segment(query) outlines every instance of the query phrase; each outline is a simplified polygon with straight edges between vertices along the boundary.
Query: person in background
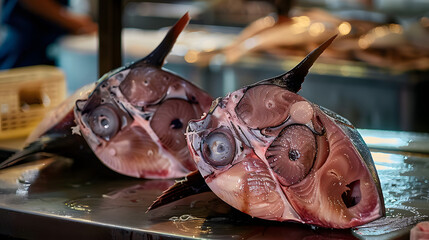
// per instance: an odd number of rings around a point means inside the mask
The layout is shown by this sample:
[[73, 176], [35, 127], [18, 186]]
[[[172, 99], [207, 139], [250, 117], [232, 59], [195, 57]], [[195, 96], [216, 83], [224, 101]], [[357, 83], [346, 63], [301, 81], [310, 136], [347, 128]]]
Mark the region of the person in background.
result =
[[53, 43], [61, 36], [68, 34], [87, 34], [97, 32], [97, 24], [92, 21], [88, 16], [80, 15], [70, 12], [67, 8], [69, 0], [3, 0], [1, 19], [3, 25], [7, 26], [5, 36], [0, 46], [0, 69], [7, 69], [26, 66], [45, 64], [53, 65], [54, 63], [47, 55], [46, 51], [48, 46]]

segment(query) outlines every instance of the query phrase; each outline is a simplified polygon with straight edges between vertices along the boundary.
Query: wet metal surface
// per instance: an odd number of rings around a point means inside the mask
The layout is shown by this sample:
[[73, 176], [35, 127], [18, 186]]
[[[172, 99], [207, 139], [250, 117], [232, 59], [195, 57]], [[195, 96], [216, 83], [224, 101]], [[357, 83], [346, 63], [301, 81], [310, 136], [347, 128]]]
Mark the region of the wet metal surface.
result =
[[376, 149], [411, 152], [418, 153], [424, 153], [429, 154], [429, 133], [406, 132], [400, 131], [375, 130], [363, 129], [359, 129], [359, 131], [367, 145], [371, 148]]
[[283, 223], [254, 219], [230, 207], [219, 199], [212, 193], [206, 193], [186, 198], [146, 213], [147, 208], [161, 192], [174, 183], [174, 180], [140, 180], [116, 175], [102, 174], [95, 170], [72, 168], [72, 160], [60, 158], [44, 158], [38, 161], [0, 171], [0, 234], [23, 238], [43, 239], [49, 237], [60, 239], [159, 239], [181, 238], [234, 239], [329, 239], [335, 238], [346, 239], [408, 239], [409, 229], [419, 221], [429, 220], [429, 155], [375, 150], [372, 153], [380, 178], [387, 210], [387, 217], [352, 230], [337, 230], [317, 228], [295, 223]]

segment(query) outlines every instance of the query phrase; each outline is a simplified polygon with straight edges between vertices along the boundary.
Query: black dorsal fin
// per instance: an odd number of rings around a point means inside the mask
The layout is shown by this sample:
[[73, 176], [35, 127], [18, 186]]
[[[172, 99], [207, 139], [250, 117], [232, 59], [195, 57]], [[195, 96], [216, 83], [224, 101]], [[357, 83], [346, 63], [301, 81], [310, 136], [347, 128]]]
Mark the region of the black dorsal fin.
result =
[[187, 25], [190, 20], [189, 12], [183, 15], [169, 31], [160, 44], [148, 55], [132, 64], [131, 67], [137, 66], [141, 64], [148, 64], [160, 67], [164, 64], [164, 60], [171, 50], [180, 34]]
[[186, 197], [205, 192], [211, 191], [203, 178], [198, 170], [195, 170], [187, 175], [184, 180], [178, 181], [172, 186], [163, 192], [148, 209], [147, 211], [153, 210], [161, 206], [168, 204]]
[[300, 63], [291, 70], [279, 76], [256, 83], [255, 85], [268, 84], [273, 84], [285, 88], [290, 91], [297, 93], [301, 88], [301, 86], [312, 65], [323, 52], [332, 42], [336, 38], [337, 34], [326, 41], [307, 55]]

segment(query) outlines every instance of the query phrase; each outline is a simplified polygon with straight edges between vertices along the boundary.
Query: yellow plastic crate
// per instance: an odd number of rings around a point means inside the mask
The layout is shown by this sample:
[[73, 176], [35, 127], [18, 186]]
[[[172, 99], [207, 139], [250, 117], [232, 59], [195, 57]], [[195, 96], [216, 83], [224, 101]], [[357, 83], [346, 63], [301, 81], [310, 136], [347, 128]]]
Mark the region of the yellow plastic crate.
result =
[[0, 139], [20, 137], [27, 135], [32, 131], [43, 118], [45, 113], [63, 101], [66, 96], [66, 86], [64, 73], [59, 68], [52, 66], [35, 66], [19, 68], [4, 71], [0, 71]]

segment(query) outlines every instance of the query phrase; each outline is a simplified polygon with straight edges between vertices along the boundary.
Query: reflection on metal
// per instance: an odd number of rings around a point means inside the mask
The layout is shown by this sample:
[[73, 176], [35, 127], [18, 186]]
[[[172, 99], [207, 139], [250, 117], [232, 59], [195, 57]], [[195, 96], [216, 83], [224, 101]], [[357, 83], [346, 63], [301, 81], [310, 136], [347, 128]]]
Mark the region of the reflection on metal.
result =
[[379, 149], [410, 152], [419, 153], [429, 153], [429, 134], [425, 133], [415, 133], [395, 131], [375, 130], [363, 129], [359, 129], [359, 131], [367, 145], [371, 148], [375, 149]]
[[212, 227], [208, 226], [204, 226], [204, 224], [206, 220], [205, 218], [195, 217], [191, 215], [187, 214], [185, 214], [178, 217], [176, 216], [170, 217], [168, 220], [173, 222], [175, 224], [176, 228], [183, 232], [186, 232], [191, 233], [193, 238], [198, 236], [201, 235], [208, 235], [212, 233]]
[[364, 225], [355, 230], [356, 234], [378, 236], [373, 239], [398, 239], [395, 235], [387, 234], [394, 232], [398, 233], [402, 231], [404, 240], [408, 234], [412, 226], [419, 222], [429, 220], [429, 212], [429, 157], [418, 157], [412, 154], [401, 154], [381, 152], [371, 152], [374, 159], [382, 187], [386, 208], [386, 217]]
[[398, 163], [398, 162], [403, 163], [403, 157], [399, 155], [387, 153], [379, 152], [374, 152], [373, 151], [372, 156], [377, 159], [377, 162], [383, 164], [387, 164], [388, 166], [392, 166], [393, 164]]
[[387, 153], [379, 152], [372, 152], [372, 155], [374, 159], [377, 159], [376, 169], [379, 171], [384, 170], [393, 170], [398, 164], [402, 164], [404, 161], [404, 157], [400, 155]]
[[73, 210], [85, 212], [91, 212], [91, 209], [89, 205], [82, 204], [74, 200], [71, 200], [64, 203], [65, 205], [66, 206]]
[[[189, 239], [193, 238], [216, 239], [279, 239], [287, 235], [289, 239], [319, 238], [328, 239], [375, 239], [387, 239], [407, 236], [411, 227], [420, 221], [429, 220], [429, 156], [420, 157], [410, 154], [394, 153], [377, 150], [372, 153], [380, 179], [387, 209], [387, 217], [352, 230], [344, 230], [322, 229], [295, 223], [276, 223], [253, 218], [234, 209], [209, 192], [188, 197], [146, 213], [147, 207], [167, 188], [174, 183], [174, 180], [152, 180], [134, 179], [126, 177], [101, 175], [97, 170], [72, 168], [70, 162], [64, 159], [52, 158], [0, 170], [0, 233], [20, 238], [33, 238], [35, 232], [47, 232], [59, 239], [63, 238], [100, 239], [111, 238], [113, 233], [116, 238], [128, 238], [138, 236], [143, 239], [164, 238]], [[25, 194], [16, 193], [20, 187], [19, 178], [25, 185]], [[374, 132], [370, 130], [360, 130], [365, 137], [373, 137]], [[383, 136], [383, 132], [378, 131], [376, 136]]]
[[365, 137], [364, 138], [365, 142], [370, 145], [373, 146], [387, 145], [395, 147], [401, 147], [408, 146], [408, 142], [406, 142], [402, 139], [398, 138], [387, 137], [371, 136], [367, 136]]

